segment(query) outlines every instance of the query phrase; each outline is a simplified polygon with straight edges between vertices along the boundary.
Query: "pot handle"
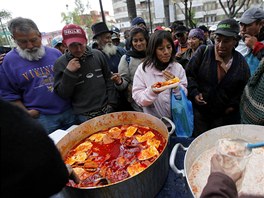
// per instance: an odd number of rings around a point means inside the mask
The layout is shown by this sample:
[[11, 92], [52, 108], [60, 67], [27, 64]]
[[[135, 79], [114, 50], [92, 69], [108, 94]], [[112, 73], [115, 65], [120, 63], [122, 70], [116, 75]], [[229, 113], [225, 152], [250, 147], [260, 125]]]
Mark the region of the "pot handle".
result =
[[182, 174], [184, 178], [186, 176], [185, 173], [184, 169], [180, 170], [176, 167], [175, 162], [176, 155], [179, 147], [179, 146], [183, 147], [181, 148], [186, 151], [189, 148], [185, 148], [181, 143], [177, 143], [173, 148], [171, 152], [169, 163], [171, 168], [174, 172], [178, 174]]
[[167, 121], [171, 126], [171, 130], [167, 133], [169, 133], [169, 136], [173, 134], [175, 130], [175, 125], [170, 119], [166, 117], [162, 117], [161, 120], [163, 120], [163, 119]]

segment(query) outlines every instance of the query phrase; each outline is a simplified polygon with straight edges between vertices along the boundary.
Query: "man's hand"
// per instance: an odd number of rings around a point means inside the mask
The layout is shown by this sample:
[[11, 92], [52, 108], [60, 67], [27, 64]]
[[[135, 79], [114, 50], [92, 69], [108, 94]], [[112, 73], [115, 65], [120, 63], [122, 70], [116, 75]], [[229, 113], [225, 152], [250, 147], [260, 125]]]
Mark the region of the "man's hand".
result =
[[74, 59], [70, 60], [66, 68], [70, 71], [73, 72], [75, 72], [80, 69], [81, 66], [78, 58], [72, 58]]
[[227, 115], [233, 112], [234, 112], [235, 109], [232, 107], [228, 107], [225, 111], [226, 116]]
[[114, 80], [114, 83], [118, 85], [122, 84], [122, 79], [119, 73], [113, 73], [111, 79], [113, 82]]
[[33, 110], [29, 110], [27, 111], [32, 118], [38, 118], [39, 116], [39, 111], [32, 109]]
[[6, 54], [4, 53], [5, 54], [0, 54], [0, 65], [2, 63], [4, 58]]
[[245, 34], [244, 37], [244, 41], [247, 47], [252, 48], [250, 49], [254, 49], [254, 47], [257, 41], [258, 41], [256, 37], [254, 36], [248, 35], [250, 34]]
[[206, 100], [205, 102], [202, 95], [202, 93], [201, 93], [195, 96], [195, 103], [199, 105], [203, 105], [207, 104]]
[[234, 182], [237, 182], [242, 176], [243, 170], [240, 170], [238, 166], [235, 165], [231, 166], [226, 166], [229, 168], [225, 168], [224, 165], [224, 160], [222, 156], [217, 154], [214, 154], [211, 159], [211, 172], [219, 172], [224, 174], [231, 178]]

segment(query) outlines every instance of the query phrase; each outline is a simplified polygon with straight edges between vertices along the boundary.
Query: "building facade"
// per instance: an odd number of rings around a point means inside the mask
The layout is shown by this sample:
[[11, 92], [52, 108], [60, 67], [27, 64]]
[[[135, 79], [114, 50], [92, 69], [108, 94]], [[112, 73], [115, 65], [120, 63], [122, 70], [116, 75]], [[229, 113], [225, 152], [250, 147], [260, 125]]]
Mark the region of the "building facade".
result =
[[[209, 27], [216, 24], [223, 19], [227, 18], [224, 11], [217, 0], [162, 0], [135, 0], [136, 7], [137, 11], [137, 16], [143, 17], [147, 25], [152, 31], [156, 26], [161, 25], [169, 26], [169, 24], [176, 20], [183, 21], [185, 25], [185, 7], [189, 8], [191, 4], [191, 8], [194, 20], [197, 24], [197, 26], [204, 25]], [[113, 4], [114, 15], [116, 22], [116, 26], [123, 31], [130, 28], [131, 25], [129, 20], [128, 15], [126, 0], [112, 0]], [[244, 11], [250, 7], [263, 7], [264, 5], [263, 0], [250, 0], [248, 5], [245, 4], [242, 8], [237, 14], [235, 18], [239, 20]], [[227, 0], [222, 0], [224, 6], [226, 7], [227, 3]], [[241, 4], [242, 0], [238, 0], [237, 7]]]

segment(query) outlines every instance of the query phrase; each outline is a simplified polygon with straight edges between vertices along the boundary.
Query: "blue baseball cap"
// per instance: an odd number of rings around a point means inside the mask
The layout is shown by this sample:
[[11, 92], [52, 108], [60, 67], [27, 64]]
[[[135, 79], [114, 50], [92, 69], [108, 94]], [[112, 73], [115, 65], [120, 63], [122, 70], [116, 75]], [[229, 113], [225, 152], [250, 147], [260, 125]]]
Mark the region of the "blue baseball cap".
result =
[[51, 44], [53, 48], [57, 46], [58, 44], [62, 43], [62, 39], [63, 40], [61, 35], [57, 35], [59, 36], [54, 37], [51, 42]]

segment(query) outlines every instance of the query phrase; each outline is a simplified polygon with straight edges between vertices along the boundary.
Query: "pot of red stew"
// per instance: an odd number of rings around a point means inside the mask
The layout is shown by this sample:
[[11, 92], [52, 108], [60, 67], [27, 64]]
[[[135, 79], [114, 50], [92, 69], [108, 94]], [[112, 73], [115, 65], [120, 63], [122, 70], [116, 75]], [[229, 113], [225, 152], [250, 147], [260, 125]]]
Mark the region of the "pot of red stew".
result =
[[[66, 164], [70, 165], [81, 181], [77, 184], [71, 178], [62, 192], [65, 197], [94, 197], [98, 198], [105, 197], [121, 198], [130, 197], [138, 198], [155, 197], [162, 187], [167, 177], [169, 169], [169, 154], [168, 148], [169, 136], [174, 132], [175, 126], [168, 118], [159, 119], [151, 115], [139, 112], [118, 112], [97, 117], [83, 123], [71, 131], [60, 140], [57, 145]], [[169, 132], [167, 126], [169, 122], [172, 128]]]

